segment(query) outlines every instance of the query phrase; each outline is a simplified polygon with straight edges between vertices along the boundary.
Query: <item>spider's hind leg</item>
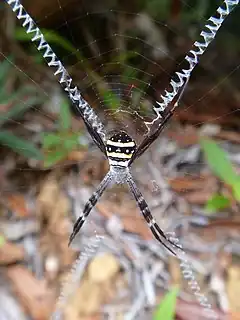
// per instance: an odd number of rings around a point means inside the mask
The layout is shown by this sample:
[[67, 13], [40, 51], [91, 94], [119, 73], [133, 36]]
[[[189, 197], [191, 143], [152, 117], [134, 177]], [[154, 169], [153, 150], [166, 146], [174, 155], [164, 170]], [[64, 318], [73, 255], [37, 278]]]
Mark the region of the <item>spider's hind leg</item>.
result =
[[176, 247], [178, 249], [182, 250], [182, 248], [180, 247], [175, 243], [170, 240], [164, 233], [158, 225], [152, 216], [151, 215], [150, 222], [149, 221], [148, 224], [155, 238], [159, 241], [169, 250], [175, 255], [177, 254], [171, 249], [164, 244], [161, 239], [159, 235], [159, 234], [169, 243], [174, 247]]
[[130, 189], [134, 196], [135, 200], [136, 200], [142, 214], [154, 236], [159, 242], [173, 254], [176, 255], [176, 254], [173, 249], [172, 249], [164, 242], [167, 242], [175, 248], [182, 249], [169, 239], [167, 237], [158, 225], [153, 217], [147, 204], [141, 193], [131, 176], [129, 176], [128, 181], [127, 180]]
[[77, 220], [74, 225], [73, 230], [70, 236], [68, 245], [70, 246], [71, 243], [74, 239], [77, 234], [80, 230], [87, 218], [90, 212], [96, 204], [99, 199], [111, 181], [112, 179], [111, 173], [109, 171], [107, 174], [100, 184], [97, 189], [92, 195], [87, 202], [85, 206], [82, 214]]

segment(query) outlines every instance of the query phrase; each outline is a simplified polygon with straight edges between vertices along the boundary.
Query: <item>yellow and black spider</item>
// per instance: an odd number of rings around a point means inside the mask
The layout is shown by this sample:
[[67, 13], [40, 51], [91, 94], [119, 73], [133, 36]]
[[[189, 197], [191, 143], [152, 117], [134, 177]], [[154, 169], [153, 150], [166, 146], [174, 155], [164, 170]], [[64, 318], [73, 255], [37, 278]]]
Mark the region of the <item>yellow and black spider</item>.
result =
[[176, 72], [170, 83], [171, 91], [165, 91], [164, 95], [160, 96], [161, 102], [157, 101], [154, 110], [157, 116], [150, 124], [150, 128], [148, 133], [138, 147], [134, 141], [126, 132], [122, 131], [115, 134], [106, 141], [104, 127], [92, 108], [82, 96], [77, 87], [72, 84], [72, 79], [63, 65], [46, 41], [40, 30], [21, 4], [19, 0], [6, 0], [22, 24], [28, 34], [32, 34], [32, 41], [36, 42], [37, 48], [42, 54], [49, 66], [55, 69], [54, 75], [56, 75], [60, 84], [67, 93], [72, 103], [71, 106], [74, 113], [81, 116], [92, 139], [107, 158], [109, 162], [109, 171], [96, 190], [87, 202], [82, 213], [75, 223], [70, 238], [69, 245], [77, 234], [86, 220], [90, 212], [97, 202], [107, 187], [114, 183], [120, 184], [127, 183], [139, 207], [141, 212], [153, 234], [156, 239], [167, 248], [171, 253], [176, 254], [166, 243], [178, 247], [167, 238], [154, 219], [146, 202], [143, 196], [133, 180], [130, 170], [132, 163], [144, 153], [157, 138], [173, 114], [188, 82], [192, 71], [197, 64], [199, 56], [203, 54], [208, 46], [215, 37], [218, 30], [227, 16], [238, 4], [240, 0], [225, 0], [222, 6], [219, 7], [215, 16], [211, 16], [207, 21], [204, 28], [200, 34], [202, 41], [196, 41], [185, 58], [189, 65], [188, 69], [182, 69], [181, 72]]

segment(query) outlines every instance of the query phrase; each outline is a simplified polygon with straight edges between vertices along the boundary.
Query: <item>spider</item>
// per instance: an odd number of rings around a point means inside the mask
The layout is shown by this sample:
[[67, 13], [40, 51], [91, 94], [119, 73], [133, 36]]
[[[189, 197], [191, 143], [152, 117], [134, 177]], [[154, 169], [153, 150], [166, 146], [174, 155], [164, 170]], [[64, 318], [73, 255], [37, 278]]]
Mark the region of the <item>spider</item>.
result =
[[130, 167], [134, 160], [138, 158], [147, 148], [145, 145], [151, 144], [151, 136], [144, 142], [147, 144], [141, 144], [137, 148], [135, 141], [124, 131], [119, 131], [107, 140], [106, 145], [102, 142], [101, 147], [108, 159], [110, 169], [91, 197], [90, 197], [83, 210], [83, 214], [78, 218], [74, 225], [72, 234], [70, 235], [69, 246], [81, 228], [88, 216], [90, 212], [96, 204], [106, 188], [113, 183], [120, 184], [126, 183], [131, 191], [138, 205], [143, 216], [156, 239], [167, 248], [171, 253], [176, 254], [170, 247], [165, 244], [163, 239], [173, 245], [176, 245], [166, 238], [166, 236], [155, 221], [145, 200], [142, 194], [136, 185], [135, 181], [134, 181], [130, 171]]
[[[5, 0], [16, 14], [17, 18], [22, 21], [22, 26], [25, 27], [27, 34], [31, 34], [31, 40], [37, 43], [37, 48], [45, 59], [49, 67], [55, 68], [54, 76], [58, 76], [59, 82], [70, 98], [72, 111], [82, 118], [90, 135], [95, 143], [107, 158], [109, 162], [109, 171], [96, 190], [87, 202], [83, 210], [82, 214], [75, 223], [69, 241], [69, 246], [80, 230], [87, 218], [106, 188], [114, 183], [121, 184], [126, 183], [133, 195], [139, 207], [141, 212], [154, 236], [162, 245], [175, 255], [175, 251], [168, 244], [180, 248], [169, 239], [166, 236], [154, 219], [148, 206], [142, 194], [136, 185], [130, 171], [131, 166], [135, 160], [141, 156], [151, 145], [158, 137], [172, 116], [184, 91], [193, 70], [198, 63], [198, 59], [205, 51], [215, 37], [218, 30], [227, 16], [238, 4], [240, 0], [224, 0], [223, 5], [218, 8], [216, 15], [211, 16], [207, 21], [200, 35], [202, 41], [195, 41], [192, 48], [186, 56], [184, 60], [188, 62], [188, 68], [184, 68], [179, 72], [175, 72], [176, 80], [172, 79], [170, 83], [171, 91], [165, 90], [164, 95], [161, 95], [162, 102], [156, 101], [155, 109], [157, 116], [153, 121], [148, 133], [138, 147], [134, 140], [124, 131], [117, 132], [105, 142], [105, 138], [104, 127], [92, 108], [82, 96], [77, 87], [72, 85], [72, 79], [63, 65], [45, 39], [43, 35], [31, 17], [26, 11], [19, 0]], [[154, 129], [154, 122], [156, 125]]]
[[138, 188], [131, 174], [130, 168], [133, 162], [142, 155], [157, 138], [171, 117], [186, 86], [187, 82], [186, 81], [179, 96], [172, 109], [167, 112], [157, 129], [148, 135], [143, 140], [138, 147], [133, 139], [124, 131], [119, 131], [113, 135], [104, 143], [101, 137], [96, 130], [94, 130], [90, 124], [85, 122], [87, 128], [89, 133], [99, 148], [107, 158], [109, 162], [109, 171], [85, 205], [82, 215], [77, 220], [74, 225], [69, 241], [69, 245], [70, 245], [86, 220], [88, 216], [107, 187], [114, 183], [119, 184], [127, 183], [127, 184], [135, 199], [139, 207], [142, 214], [155, 238], [166, 248], [173, 254], [176, 255], [175, 252], [164, 242], [167, 242], [175, 247], [179, 248], [177, 245], [167, 238], [163, 231], [158, 225], [152, 215], [148, 205], [139, 189]]

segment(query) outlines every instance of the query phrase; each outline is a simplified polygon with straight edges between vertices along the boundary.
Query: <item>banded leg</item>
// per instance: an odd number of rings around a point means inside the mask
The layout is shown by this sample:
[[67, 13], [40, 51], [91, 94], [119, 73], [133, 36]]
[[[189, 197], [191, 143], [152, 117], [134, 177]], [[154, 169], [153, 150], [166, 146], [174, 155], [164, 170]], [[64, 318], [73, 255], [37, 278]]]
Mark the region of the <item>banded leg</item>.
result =
[[176, 255], [176, 254], [170, 247], [166, 245], [162, 238], [173, 246], [179, 248], [176, 244], [169, 240], [161, 229], [158, 225], [153, 217], [147, 204], [141, 193], [131, 176], [130, 176], [127, 182], [130, 189], [139, 207], [142, 214], [154, 236], [159, 242], [173, 254]]
[[67, 92], [69, 98], [71, 102], [71, 108], [75, 115], [82, 117], [89, 133], [92, 137], [94, 141], [103, 153], [106, 154], [104, 145], [105, 135], [105, 131], [103, 123], [102, 123], [92, 107], [90, 105], [83, 97], [80, 92], [77, 86], [74, 85], [73, 80], [62, 63], [56, 55], [46, 40], [43, 34], [35, 22], [22, 5], [20, 0], [4, 0], [9, 5], [24, 28], [26, 33], [31, 36], [31, 41], [36, 44], [37, 49], [45, 60], [48, 65], [53, 71], [55, 76], [65, 92]]
[[150, 146], [158, 137], [169, 121], [174, 114], [175, 108], [177, 107], [180, 100], [183, 94], [188, 83], [188, 78], [182, 88], [181, 92], [179, 94], [176, 98], [176, 101], [174, 101], [173, 105], [174, 106], [164, 113], [166, 115], [162, 114], [162, 120], [158, 125], [154, 132], [150, 130], [150, 131], [137, 148], [133, 154], [129, 162], [129, 166], [147, 150]]
[[[181, 71], [175, 72], [175, 76], [171, 79], [170, 84], [170, 90], [165, 90], [164, 94], [160, 96], [160, 101], [155, 101], [159, 106], [153, 108], [157, 115], [157, 119], [159, 116], [161, 119], [161, 114], [171, 103], [181, 89], [185, 82], [185, 81], [189, 79], [193, 70], [199, 62], [199, 59], [204, 53], [208, 47], [214, 39], [219, 29], [227, 17], [232, 11], [232, 10], [238, 6], [240, 0], [224, 0], [222, 5], [218, 7], [215, 14], [208, 19], [205, 25], [200, 34], [200, 40], [195, 41], [191, 49], [187, 54], [184, 59], [188, 63], [188, 67], [182, 69]], [[177, 78], [177, 80], [173, 79]]]
[[111, 181], [112, 179], [110, 172], [107, 173], [107, 174], [100, 184], [97, 189], [92, 195], [87, 202], [85, 206], [82, 214], [77, 220], [74, 225], [73, 230], [70, 236], [68, 245], [70, 246], [71, 243], [77, 234], [80, 230], [82, 226], [86, 220], [90, 212], [96, 204], [99, 199]]

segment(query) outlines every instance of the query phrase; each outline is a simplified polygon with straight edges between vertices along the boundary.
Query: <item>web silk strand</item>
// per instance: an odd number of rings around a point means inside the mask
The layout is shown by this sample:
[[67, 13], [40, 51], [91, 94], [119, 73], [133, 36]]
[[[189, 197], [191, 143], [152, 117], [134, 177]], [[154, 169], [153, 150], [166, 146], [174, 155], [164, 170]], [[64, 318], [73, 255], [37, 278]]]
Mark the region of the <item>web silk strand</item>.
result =
[[55, 310], [51, 316], [51, 320], [60, 320], [64, 319], [64, 307], [66, 307], [68, 300], [79, 285], [81, 279], [85, 271], [88, 264], [91, 260], [96, 255], [100, 248], [101, 242], [105, 237], [101, 235], [98, 235], [95, 230], [95, 237], [92, 239], [90, 239], [88, 245], [84, 247], [84, 248], [76, 260], [71, 269], [67, 278], [62, 285], [59, 297], [57, 301]]
[[218, 315], [214, 310], [209, 300], [205, 294], [203, 293], [197, 280], [196, 279], [191, 263], [188, 258], [185, 251], [184, 251], [179, 239], [176, 235], [175, 232], [168, 232], [169, 238], [170, 240], [176, 244], [179, 248], [177, 254], [177, 256], [180, 261], [180, 266], [182, 274], [192, 292], [196, 298], [196, 299], [201, 306], [202, 307], [201, 311], [201, 315], [204, 319], [219, 320], [219, 316]]
[[70, 99], [74, 105], [79, 111], [82, 116], [99, 134], [104, 141], [105, 137], [104, 127], [100, 120], [86, 100], [82, 96], [78, 88], [72, 83], [73, 81], [69, 74], [50, 46], [45, 39], [44, 36], [34, 21], [31, 17], [26, 11], [22, 5], [19, 0], [5, 0], [11, 8], [14, 13], [15, 13], [17, 18], [25, 29], [26, 33], [31, 35], [31, 41], [36, 43], [37, 50], [40, 52], [50, 68], [56, 69], [54, 73], [63, 89], [67, 92]]
[[[225, 0], [223, 4], [217, 8], [216, 13], [208, 19], [203, 29], [200, 34], [200, 41], [195, 41], [191, 49], [185, 57], [184, 60], [188, 62], [190, 68], [183, 69], [179, 72], [175, 72], [175, 73], [170, 82], [170, 90], [165, 90], [164, 94], [160, 96], [160, 101], [156, 101], [157, 106], [153, 108], [156, 113], [157, 117], [151, 122], [147, 123], [148, 127], [160, 118], [164, 117], [162, 114], [165, 110], [171, 103], [175, 97], [176, 97], [180, 90], [189, 79], [194, 68], [199, 62], [199, 58], [206, 50], [210, 44], [214, 39], [219, 29], [222, 25], [224, 21], [234, 8], [239, 4], [239, 0]], [[176, 78], [176, 81], [172, 80]]]

